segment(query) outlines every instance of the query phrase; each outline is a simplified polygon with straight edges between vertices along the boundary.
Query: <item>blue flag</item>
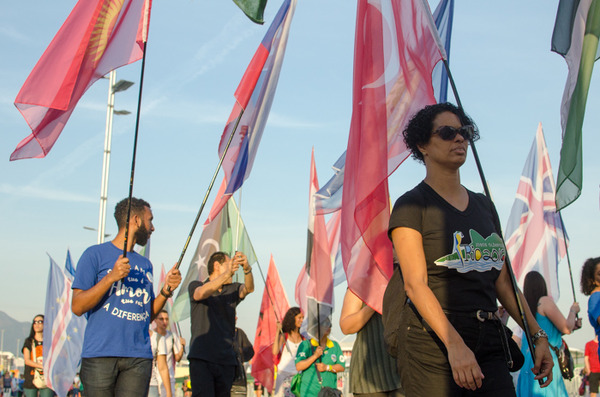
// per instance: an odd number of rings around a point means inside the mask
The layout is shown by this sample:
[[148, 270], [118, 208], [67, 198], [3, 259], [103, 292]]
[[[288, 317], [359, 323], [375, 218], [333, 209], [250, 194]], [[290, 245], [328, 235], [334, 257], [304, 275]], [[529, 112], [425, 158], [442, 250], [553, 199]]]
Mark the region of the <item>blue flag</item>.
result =
[[50, 256], [50, 267], [48, 279], [46, 296], [43, 341], [44, 372], [47, 385], [60, 397], [65, 397], [72, 385], [80, 363], [85, 328], [87, 323], [85, 317], [79, 317], [74, 315], [71, 310], [72, 289], [71, 289], [72, 281]]
[[67, 250], [67, 254], [65, 264], [65, 273], [67, 277], [69, 277], [71, 281], [72, 281], [75, 275], [75, 270], [71, 257], [70, 250]]

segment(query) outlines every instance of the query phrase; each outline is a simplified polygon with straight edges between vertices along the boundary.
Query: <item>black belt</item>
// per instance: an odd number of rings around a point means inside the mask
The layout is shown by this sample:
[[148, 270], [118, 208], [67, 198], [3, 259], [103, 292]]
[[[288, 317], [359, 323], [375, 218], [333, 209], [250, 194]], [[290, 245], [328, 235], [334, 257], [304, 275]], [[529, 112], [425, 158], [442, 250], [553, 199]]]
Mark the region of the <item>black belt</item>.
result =
[[458, 312], [443, 310], [446, 315], [461, 317], [470, 318], [475, 318], [481, 322], [499, 320], [495, 313], [496, 312], [491, 312], [485, 311], [480, 309], [474, 312]]

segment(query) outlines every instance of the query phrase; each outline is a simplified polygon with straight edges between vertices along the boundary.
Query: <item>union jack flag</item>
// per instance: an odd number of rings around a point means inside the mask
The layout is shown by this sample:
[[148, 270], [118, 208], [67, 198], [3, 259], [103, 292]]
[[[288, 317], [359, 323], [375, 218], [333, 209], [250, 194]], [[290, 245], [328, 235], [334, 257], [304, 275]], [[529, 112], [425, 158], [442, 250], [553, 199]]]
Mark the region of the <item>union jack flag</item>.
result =
[[557, 271], [558, 264], [565, 255], [568, 238], [555, 204], [555, 186], [550, 162], [541, 124], [540, 122], [535, 138], [522, 174], [506, 229], [506, 246], [518, 283], [522, 286], [527, 273], [534, 270], [540, 272], [546, 281], [549, 295], [556, 301], [559, 297], [559, 289]]
[[71, 311], [72, 281], [50, 256], [50, 268], [46, 294], [43, 342], [44, 372], [47, 385], [60, 397], [65, 397], [72, 385], [80, 363], [84, 333], [87, 322], [87, 318], [75, 316]]

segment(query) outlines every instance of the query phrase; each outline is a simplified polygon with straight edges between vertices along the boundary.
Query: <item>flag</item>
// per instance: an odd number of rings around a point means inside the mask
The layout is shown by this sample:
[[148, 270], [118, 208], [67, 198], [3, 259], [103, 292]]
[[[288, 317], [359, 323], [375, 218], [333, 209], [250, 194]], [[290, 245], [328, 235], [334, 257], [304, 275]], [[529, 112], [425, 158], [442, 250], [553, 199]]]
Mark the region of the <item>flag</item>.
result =
[[[231, 254], [236, 251], [242, 251], [246, 256], [250, 265], [256, 263], [257, 259], [246, 229], [234, 200], [232, 199], [226, 203], [225, 209], [219, 213], [216, 218], [205, 226], [186, 275], [182, 283], [177, 296], [173, 304], [171, 316], [173, 322], [184, 320], [190, 316], [190, 299], [187, 287], [191, 281], [208, 279], [207, 265], [209, 258], [214, 252], [221, 251]], [[235, 277], [244, 272], [241, 266]]]
[[432, 85], [432, 70], [442, 56], [428, 6], [420, 0], [360, 0], [358, 4], [354, 63], [353, 108], [346, 158], [342, 204], [341, 236], [342, 256], [349, 287], [354, 293], [375, 310], [381, 312], [383, 292], [392, 273], [392, 245], [387, 236], [390, 208], [387, 178], [409, 155], [401, 134], [410, 117], [425, 106], [435, 103], [434, 91]]
[[88, 320], [83, 316], [79, 317], [74, 315], [71, 310], [72, 289], [71, 288], [72, 282], [50, 256], [50, 267], [47, 286], [44, 316], [43, 347], [44, 366], [43, 370], [48, 387], [55, 391], [59, 397], [65, 397], [72, 385], [80, 363], [85, 328]]
[[[274, 97], [285, 52], [290, 27], [296, 4], [296, 0], [285, 0], [253, 57], [235, 93], [236, 102], [225, 127], [219, 146], [219, 157], [225, 152], [231, 133], [235, 130], [231, 143], [223, 161], [223, 168], [226, 180], [228, 184], [224, 195], [218, 196], [219, 205], [214, 205], [209, 215], [209, 219], [213, 219], [222, 208], [231, 195], [238, 189], [249, 176], [268, 117]], [[235, 128], [239, 118], [239, 128]]]
[[337, 210], [327, 222], [326, 227], [328, 238], [328, 245], [331, 261], [333, 268], [333, 281], [334, 287], [340, 284], [346, 280], [346, 276], [345, 276], [341, 254], [340, 232], [341, 222], [341, 212]]
[[263, 18], [264, 12], [267, 2], [267, 0], [234, 0], [234, 2], [246, 15], [249, 19], [256, 23], [263, 24], [264, 22]]
[[267, 389], [269, 393], [273, 393], [274, 369], [274, 357], [272, 351], [272, 347], [277, 335], [277, 322], [281, 323], [286, 313], [290, 307], [287, 295], [284, 289], [272, 256], [271, 254], [269, 267], [262, 299], [258, 322], [254, 343], [254, 348], [255, 354], [253, 358], [251, 374], [256, 379]]
[[324, 216], [315, 213], [315, 194], [319, 189], [313, 149], [311, 156], [310, 183], [309, 192], [309, 208], [306, 261], [305, 269], [308, 276], [306, 292], [306, 306], [305, 314], [308, 334], [318, 340], [320, 339], [320, 325], [324, 319], [329, 317], [333, 311], [333, 285], [332, 262], [330, 256], [329, 241]]
[[[345, 161], [346, 153], [345, 151], [332, 167], [335, 173], [333, 177], [322, 187], [317, 194], [317, 211], [327, 214], [341, 209]], [[438, 4], [433, 16], [435, 23], [438, 32], [449, 62], [452, 26], [454, 9], [454, 0], [442, 0]], [[447, 101], [447, 96], [448, 76], [443, 63], [438, 63], [433, 71], [432, 80], [436, 99], [439, 103]]]
[[[450, 59], [451, 35], [453, 22], [454, 6], [454, 0], [441, 0], [433, 14], [433, 18], [441, 41], [445, 51], [448, 64]], [[436, 100], [439, 103], [447, 102], [448, 84], [448, 75], [443, 63], [438, 63], [434, 69], [432, 79]]]
[[555, 200], [555, 189], [553, 175], [541, 123], [540, 123], [520, 180], [516, 196], [506, 228], [506, 246], [517, 281], [522, 286], [527, 273], [533, 270], [538, 271], [546, 281], [549, 295], [557, 302], [559, 297], [558, 264], [566, 253], [565, 232], [559, 215], [556, 211]]
[[65, 275], [72, 281], [74, 278], [75, 274], [75, 270], [71, 257], [70, 250], [67, 250], [67, 252], [65, 264]]
[[600, 57], [598, 42], [600, 35], [600, 0], [560, 0], [552, 40], [552, 51], [557, 52], [565, 58], [569, 70], [561, 106], [561, 120], [563, 137], [557, 181], [556, 206], [559, 211], [567, 206], [577, 199], [581, 193], [583, 176], [582, 151], [582, 129], [586, 104], [594, 62]]
[[33, 132], [20, 142], [9, 160], [45, 157], [55, 143], [81, 97], [94, 82], [115, 68], [134, 62], [141, 58], [143, 53], [143, 43], [146, 39], [151, 4], [151, 0], [79, 0], [70, 14], [32, 71], [15, 99], [15, 105]]

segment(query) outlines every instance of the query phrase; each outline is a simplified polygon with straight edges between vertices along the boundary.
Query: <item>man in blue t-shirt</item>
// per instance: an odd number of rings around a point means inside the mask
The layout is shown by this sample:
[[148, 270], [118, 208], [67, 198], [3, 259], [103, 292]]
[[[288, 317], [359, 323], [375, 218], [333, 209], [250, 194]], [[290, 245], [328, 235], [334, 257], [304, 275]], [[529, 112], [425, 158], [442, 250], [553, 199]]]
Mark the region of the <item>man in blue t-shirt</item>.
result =
[[[148, 203], [142, 199], [131, 198], [130, 215], [128, 216], [129, 199], [124, 199], [115, 206], [115, 217], [119, 230], [117, 235], [112, 241], [90, 247], [84, 252], [79, 260], [73, 285], [72, 312], [78, 316], [86, 314], [88, 320], [83, 343], [80, 377], [87, 397], [106, 396], [141, 396], [147, 394], [151, 374], [153, 357], [150, 346], [149, 325], [181, 282], [181, 273], [174, 266], [167, 274], [165, 284], [161, 287], [159, 296], [155, 297], [153, 290], [153, 268], [150, 261], [133, 250], [135, 243], [144, 247], [154, 229], [152, 212]], [[124, 245], [127, 244], [127, 256], [123, 256]]]

